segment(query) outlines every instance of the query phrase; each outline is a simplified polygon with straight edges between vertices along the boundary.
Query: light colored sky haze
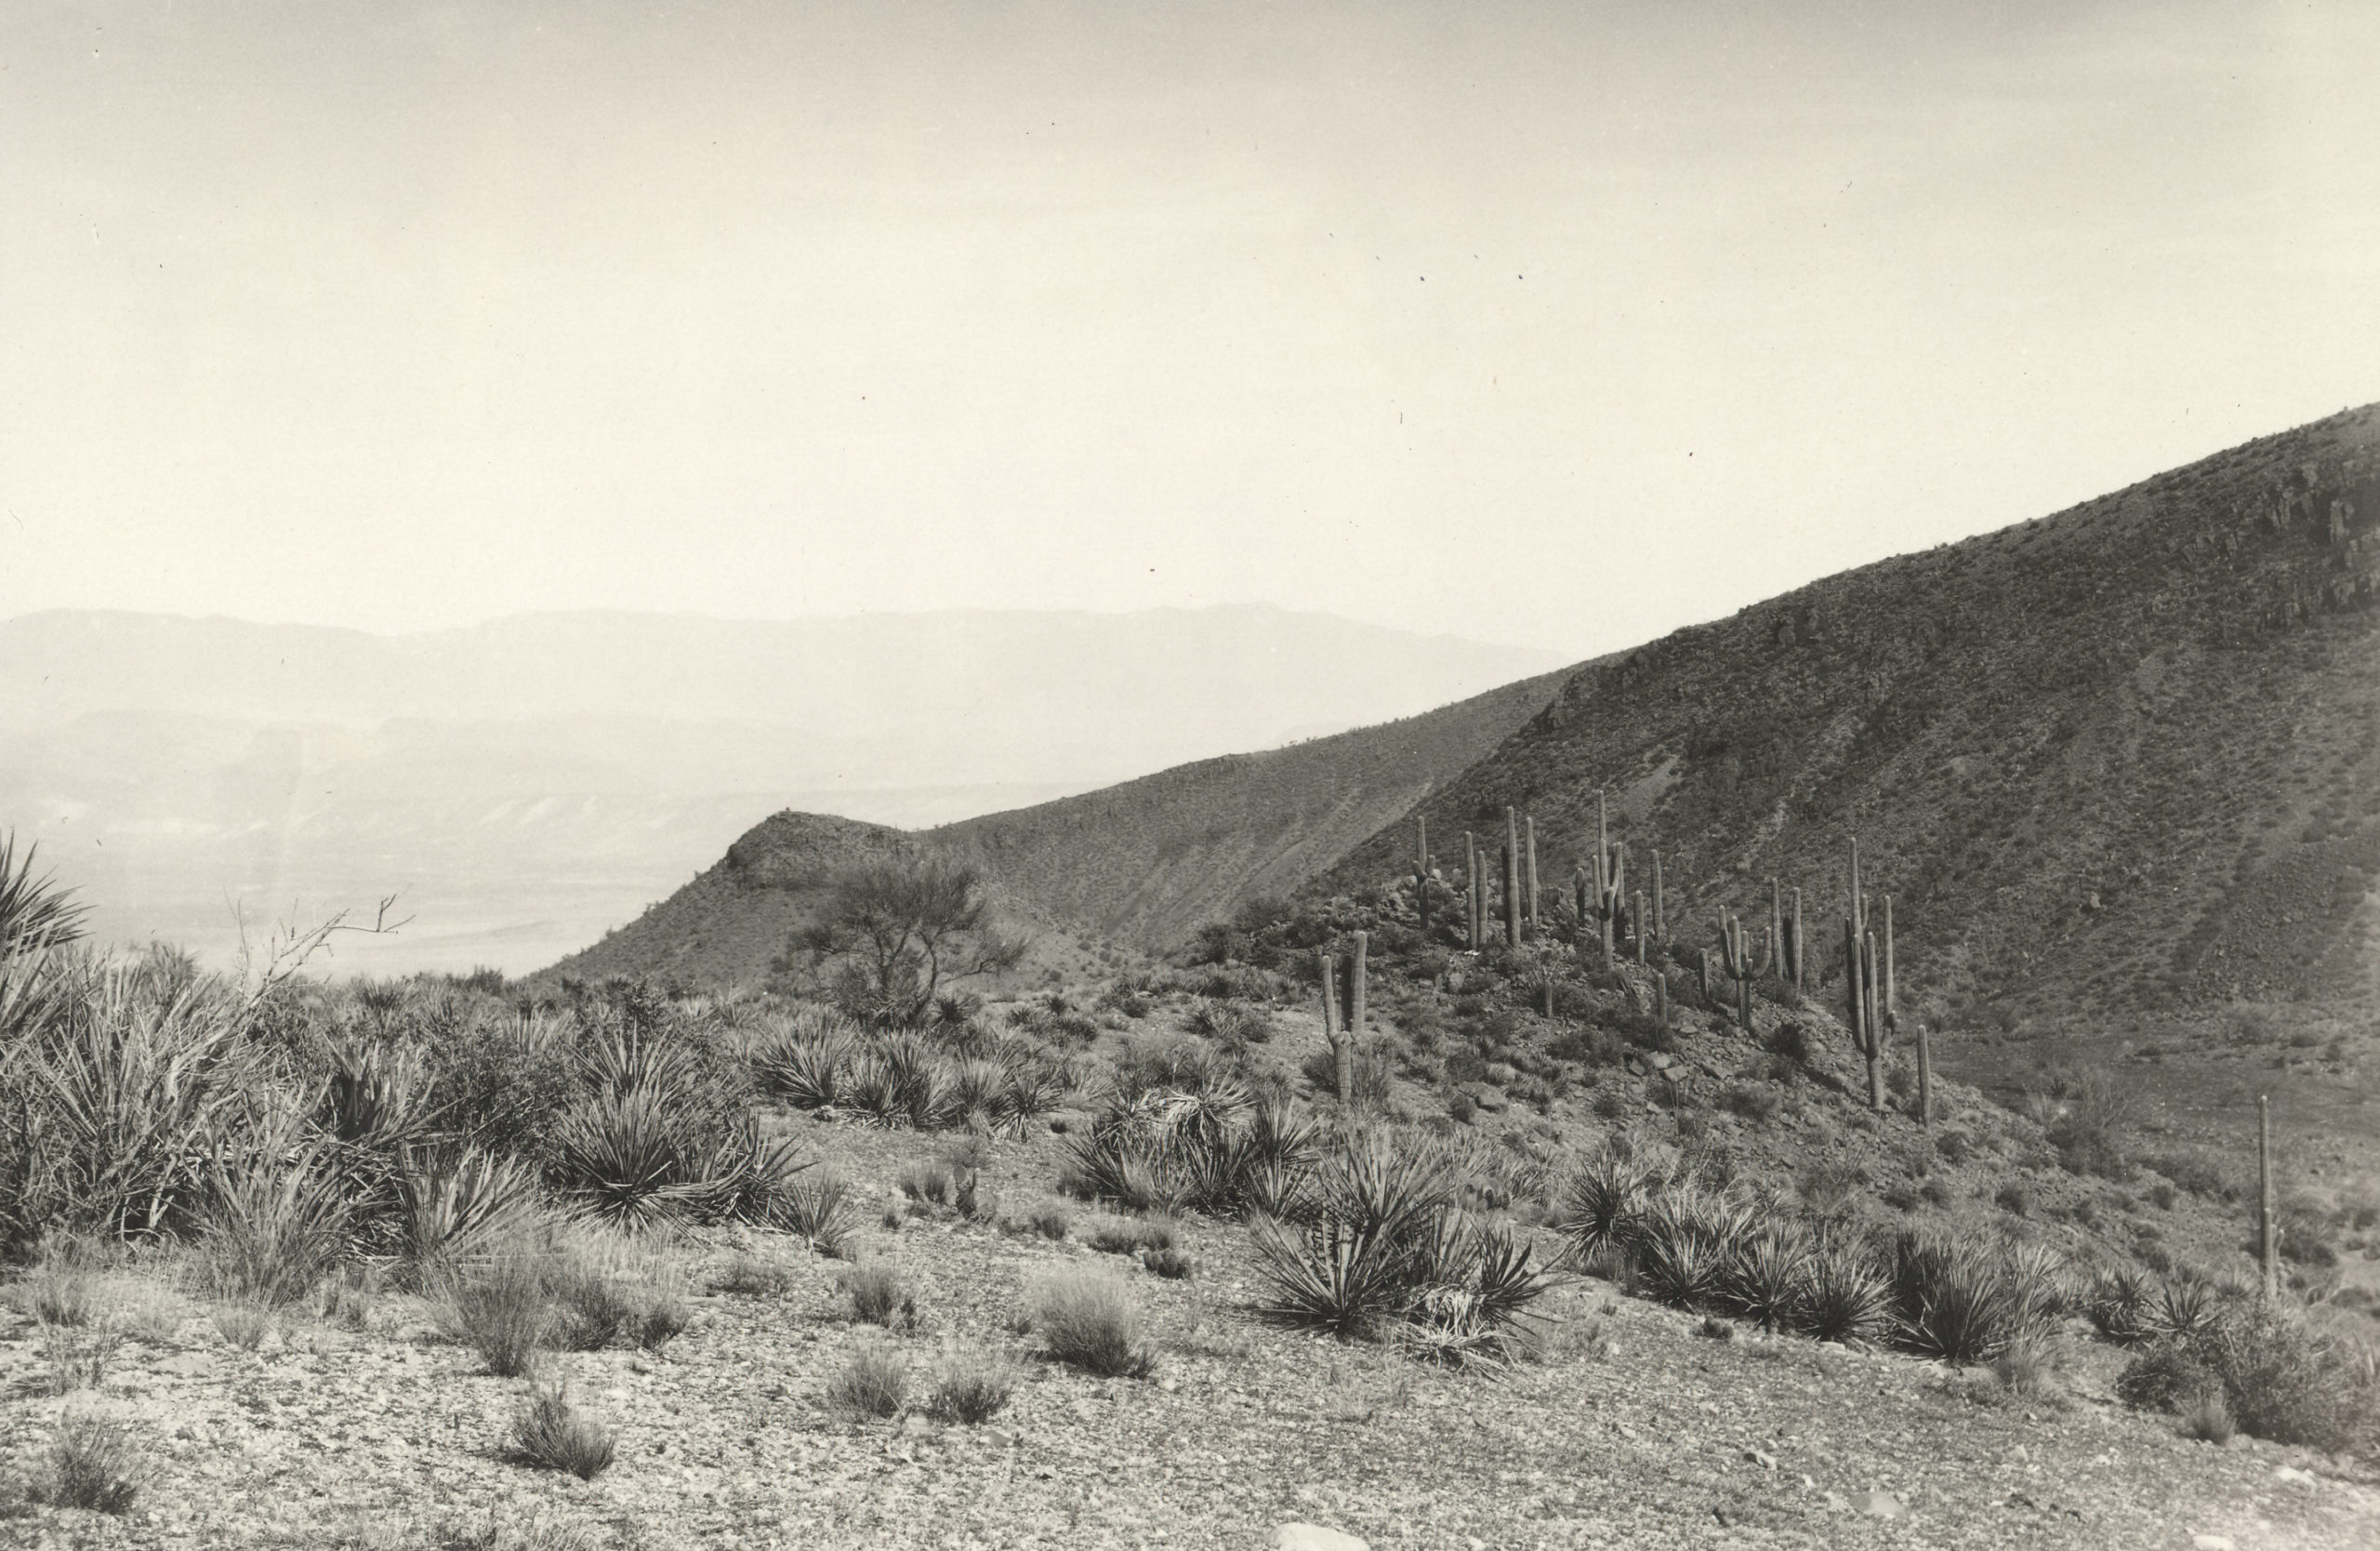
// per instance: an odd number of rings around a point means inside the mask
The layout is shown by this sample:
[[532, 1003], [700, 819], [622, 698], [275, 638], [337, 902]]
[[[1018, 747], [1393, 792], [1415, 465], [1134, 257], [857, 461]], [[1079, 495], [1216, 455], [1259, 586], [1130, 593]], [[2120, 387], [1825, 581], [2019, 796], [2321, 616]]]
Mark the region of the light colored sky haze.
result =
[[1587, 656], [1718, 614], [1844, 566], [2032, 516], [2380, 392], [2380, 12], [2362, 4], [21, 4], [0, 13], [0, 611], [91, 605], [415, 630], [531, 609], [602, 607], [762, 617], [960, 606], [1130, 608], [1262, 601]]

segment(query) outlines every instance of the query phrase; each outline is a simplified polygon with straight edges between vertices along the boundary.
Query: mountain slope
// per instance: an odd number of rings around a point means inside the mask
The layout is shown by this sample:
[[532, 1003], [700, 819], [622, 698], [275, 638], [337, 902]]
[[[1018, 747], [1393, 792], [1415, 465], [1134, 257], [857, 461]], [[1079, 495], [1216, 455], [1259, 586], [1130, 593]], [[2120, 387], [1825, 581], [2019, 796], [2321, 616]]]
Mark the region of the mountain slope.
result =
[[1042, 929], [1049, 955], [1065, 957], [1070, 932], [1122, 936], [1150, 947], [1169, 947], [1200, 921], [1223, 916], [1243, 898], [1289, 892], [1495, 745], [1551, 699], [1561, 675], [1527, 680], [1421, 715], [1266, 752], [1200, 762], [1092, 793], [912, 834], [815, 814], [780, 813], [745, 834], [720, 862], [628, 926], [553, 966], [554, 972], [593, 977], [615, 974], [669, 974], [693, 985], [748, 980], [765, 974], [837, 868], [871, 855], [939, 853], [975, 863], [996, 884], [1006, 909]]
[[[1871, 894], [1895, 895], [1901, 980], [1920, 1014], [1961, 1027], [1950, 1058], [1988, 1078], [2021, 1062], [2088, 1054], [2093, 1037], [2140, 1042], [2235, 1002], [2279, 1005], [2294, 1020], [2372, 1008], [2380, 990], [2380, 643], [2373, 610], [2380, 497], [2380, 410], [2366, 408], [2242, 446], [2046, 519], [1841, 575], [1576, 673], [1547, 709], [1458, 781], [1421, 802], [1443, 859], [1464, 826], [1500, 831], [1506, 803], [1536, 815], [1549, 881], [1591, 851], [1597, 790], [1611, 794], [1616, 829], [1636, 855], [1664, 853], [1672, 917], [1708, 941], [1719, 906], [1750, 910], [1768, 876], [1809, 889], [1818, 951], [1836, 956], [1848, 840], [1862, 839]], [[1359, 890], [1408, 868], [1411, 827], [1399, 822], [1355, 851], [1318, 887]], [[1993, 1051], [2009, 1035], [2056, 1038], [2037, 1052]], [[2354, 1087], [2352, 1060], [2342, 1054], [2334, 1075]]]
[[1289, 893], [1494, 748], [1554, 696], [1564, 674], [1528, 679], [1426, 714], [1271, 751], [1201, 762], [1083, 795], [954, 823], [926, 833], [928, 842], [973, 861], [1016, 894], [1059, 920], [1159, 948], [1172, 946], [1201, 921], [1224, 918], [1243, 899]]

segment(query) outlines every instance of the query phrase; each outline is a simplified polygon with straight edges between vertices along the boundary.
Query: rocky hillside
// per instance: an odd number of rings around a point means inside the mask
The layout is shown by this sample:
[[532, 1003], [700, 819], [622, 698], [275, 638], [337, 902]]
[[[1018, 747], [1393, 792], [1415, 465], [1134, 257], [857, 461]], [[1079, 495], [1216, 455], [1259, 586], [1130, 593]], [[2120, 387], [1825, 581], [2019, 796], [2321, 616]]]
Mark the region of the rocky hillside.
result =
[[1162, 948], [1177, 945], [1199, 923], [1226, 916], [1243, 899], [1289, 894], [1460, 774], [1551, 701], [1567, 674], [1528, 679], [1429, 713], [1270, 751], [1200, 762], [1087, 794], [959, 822], [928, 832], [925, 841], [965, 856], [1056, 920]]
[[[2221, 1016], [2252, 1050], [2256, 1085], [2292, 1057], [2347, 1106], [2362, 1092], [2355, 1047], [2380, 988], [2380, 640], [2372, 608], [2380, 542], [2380, 410], [2366, 408], [2240, 447], [2050, 517], [1838, 576], [1576, 673], [1551, 705], [1490, 756], [1420, 804], [1446, 858], [1465, 827], [1500, 829], [1507, 803], [1538, 818], [1546, 872], [1562, 879], [1592, 847], [1598, 791], [1637, 859], [1663, 852], [1671, 918], [1707, 933], [1720, 907], [1751, 908], [1770, 876], [1809, 891], [1819, 949], [1835, 957], [1849, 838], [1862, 839], [1870, 891], [1895, 896], [1902, 980], [1919, 1014], [1956, 1029], [1949, 1058], [1985, 1081], [2047, 1061], [2124, 1056], [2152, 1065], [2212, 1040]], [[1357, 847], [1317, 887], [1358, 891], [1409, 868], [1409, 820]]]
[[1244, 898], [1289, 893], [1495, 746], [1548, 702], [1561, 683], [1556, 674], [1527, 680], [1418, 716], [1264, 752], [1199, 762], [1092, 793], [916, 833], [816, 814], [780, 813], [744, 834], [721, 861], [627, 926], [552, 967], [558, 973], [594, 977], [614, 974], [665, 974], [692, 985], [759, 979], [807, 919], [818, 890], [849, 863], [883, 851], [938, 852], [974, 863], [998, 885], [1004, 907], [1045, 939], [1038, 962], [1072, 961], [1075, 935], [1119, 936], [1151, 948], [1171, 947], [1202, 921], [1226, 914]]

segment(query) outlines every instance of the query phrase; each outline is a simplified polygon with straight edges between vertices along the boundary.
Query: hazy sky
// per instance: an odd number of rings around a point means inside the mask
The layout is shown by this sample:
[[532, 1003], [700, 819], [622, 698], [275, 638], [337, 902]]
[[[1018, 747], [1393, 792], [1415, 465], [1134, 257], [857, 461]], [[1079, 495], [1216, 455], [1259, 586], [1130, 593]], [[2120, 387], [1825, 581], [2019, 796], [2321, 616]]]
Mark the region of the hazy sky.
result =
[[962, 605], [1117, 608], [1260, 600], [1580, 653], [1622, 645], [1858, 562], [2019, 520], [2380, 393], [2380, 16], [2371, 4], [1099, 5], [161, 4], [59, 7], [10, 0], [0, 25], [0, 611], [107, 605], [403, 629], [581, 605], [765, 616]]

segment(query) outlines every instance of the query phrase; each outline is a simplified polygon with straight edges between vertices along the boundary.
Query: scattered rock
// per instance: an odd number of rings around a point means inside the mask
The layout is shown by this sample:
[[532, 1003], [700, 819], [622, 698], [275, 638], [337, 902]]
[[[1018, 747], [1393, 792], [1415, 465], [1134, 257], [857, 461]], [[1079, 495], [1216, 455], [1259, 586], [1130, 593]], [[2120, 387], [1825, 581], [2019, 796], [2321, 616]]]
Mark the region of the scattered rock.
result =
[[1368, 1543], [1359, 1538], [1336, 1530], [1302, 1522], [1289, 1522], [1276, 1527], [1269, 1544], [1276, 1551], [1368, 1551]]
[[1747, 1450], [1745, 1456], [1748, 1462], [1752, 1463], [1766, 1471], [1776, 1471], [1778, 1467], [1778, 1463], [1776, 1457], [1759, 1449]]
[[2218, 1534], [2199, 1533], [2192, 1536], [2192, 1551], [2236, 1551], [2235, 1544], [2231, 1537]]
[[1896, 1518], [1903, 1516], [1906, 1511], [1899, 1500], [1891, 1491], [1871, 1491], [1852, 1494], [1848, 1500], [1850, 1509], [1865, 1516], [1884, 1518]]
[[2310, 1471], [2285, 1465], [2277, 1465], [2274, 1472], [2276, 1478], [2283, 1480], [2308, 1484], [2312, 1484], [2317, 1478]]

